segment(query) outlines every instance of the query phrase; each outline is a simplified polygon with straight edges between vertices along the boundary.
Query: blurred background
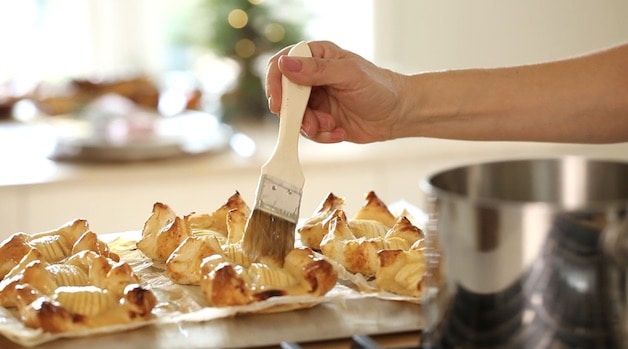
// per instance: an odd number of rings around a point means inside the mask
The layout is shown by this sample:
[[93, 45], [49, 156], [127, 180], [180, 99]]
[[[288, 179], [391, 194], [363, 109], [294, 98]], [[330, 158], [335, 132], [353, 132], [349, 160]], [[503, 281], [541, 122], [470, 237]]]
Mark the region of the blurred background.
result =
[[[387, 68], [410, 74], [431, 70], [527, 64], [581, 54], [628, 41], [628, 2], [621, 0], [440, 1], [384, 0], [22, 0], [0, 1], [0, 237], [16, 231], [34, 232], [54, 228], [77, 217], [89, 219], [96, 233], [140, 229], [154, 201], [169, 203], [180, 213], [214, 210], [236, 189], [251, 203], [260, 167], [273, 148], [277, 119], [268, 114], [261, 84], [267, 58], [282, 47], [303, 40], [330, 40]], [[598, 146], [464, 142], [439, 140], [408, 139], [372, 145], [319, 145], [303, 140], [300, 150], [307, 181], [301, 211], [308, 216], [329, 191], [346, 197], [350, 209], [361, 205], [364, 193], [373, 189], [387, 202], [406, 200], [419, 207], [423, 203], [418, 181], [438, 169], [466, 162], [506, 157], [573, 154], [609, 158], [625, 158], [626, 144]]]

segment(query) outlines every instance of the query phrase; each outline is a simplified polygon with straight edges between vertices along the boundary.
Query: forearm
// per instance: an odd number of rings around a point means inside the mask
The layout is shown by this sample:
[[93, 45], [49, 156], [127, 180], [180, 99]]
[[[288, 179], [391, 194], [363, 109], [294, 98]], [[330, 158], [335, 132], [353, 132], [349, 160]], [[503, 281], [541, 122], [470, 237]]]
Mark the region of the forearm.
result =
[[406, 78], [407, 92], [413, 95], [403, 99], [409, 103], [403, 107], [404, 113], [394, 135], [401, 137], [414, 136], [482, 140], [502, 140], [601, 143], [628, 141], [628, 45], [596, 54], [557, 62], [517, 67], [479, 70], [463, 70], [420, 74]]

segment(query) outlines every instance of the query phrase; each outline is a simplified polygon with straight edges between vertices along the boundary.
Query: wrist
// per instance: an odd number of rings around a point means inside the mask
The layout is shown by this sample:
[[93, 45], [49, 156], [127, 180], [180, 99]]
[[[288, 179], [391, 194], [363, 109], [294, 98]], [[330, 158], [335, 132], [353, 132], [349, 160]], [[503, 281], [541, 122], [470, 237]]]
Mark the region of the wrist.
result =
[[398, 98], [397, 108], [393, 125], [391, 125], [391, 139], [410, 137], [420, 137], [425, 135], [424, 126], [422, 120], [424, 119], [425, 93], [426, 76], [420, 74], [414, 75], [405, 75], [399, 74], [397, 78], [397, 84], [399, 93]]

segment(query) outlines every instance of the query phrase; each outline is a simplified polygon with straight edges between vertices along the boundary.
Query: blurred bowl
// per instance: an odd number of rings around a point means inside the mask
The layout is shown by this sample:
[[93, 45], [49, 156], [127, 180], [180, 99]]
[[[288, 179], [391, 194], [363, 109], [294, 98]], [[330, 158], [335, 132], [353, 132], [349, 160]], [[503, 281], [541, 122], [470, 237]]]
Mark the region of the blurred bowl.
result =
[[442, 347], [491, 348], [560, 348], [576, 346], [586, 348], [623, 348], [626, 344], [627, 281], [626, 272], [628, 229], [628, 163], [572, 157], [502, 161], [463, 166], [440, 172], [422, 181], [423, 190], [428, 194], [431, 210], [428, 237], [432, 261], [441, 263], [445, 281], [441, 294], [445, 300], [439, 304], [435, 297], [425, 309], [431, 317], [436, 342]]

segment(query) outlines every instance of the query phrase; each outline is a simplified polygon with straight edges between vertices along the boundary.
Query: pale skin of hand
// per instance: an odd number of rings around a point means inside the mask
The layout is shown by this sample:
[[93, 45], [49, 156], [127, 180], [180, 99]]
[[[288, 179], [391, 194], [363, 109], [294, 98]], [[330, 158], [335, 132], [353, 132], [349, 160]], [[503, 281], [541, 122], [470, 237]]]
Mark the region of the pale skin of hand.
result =
[[310, 100], [303, 119], [302, 132], [306, 137], [321, 143], [349, 142], [366, 143], [406, 137], [427, 137], [469, 140], [566, 142], [573, 143], [611, 143], [628, 141], [628, 44], [562, 60], [531, 65], [486, 69], [455, 70], [403, 75], [377, 66], [365, 59], [330, 42], [318, 41], [309, 43], [313, 58], [287, 57], [288, 47], [274, 55], [269, 61], [266, 79], [266, 90], [270, 111], [278, 115], [281, 101], [281, 74], [297, 83], [313, 86]]

